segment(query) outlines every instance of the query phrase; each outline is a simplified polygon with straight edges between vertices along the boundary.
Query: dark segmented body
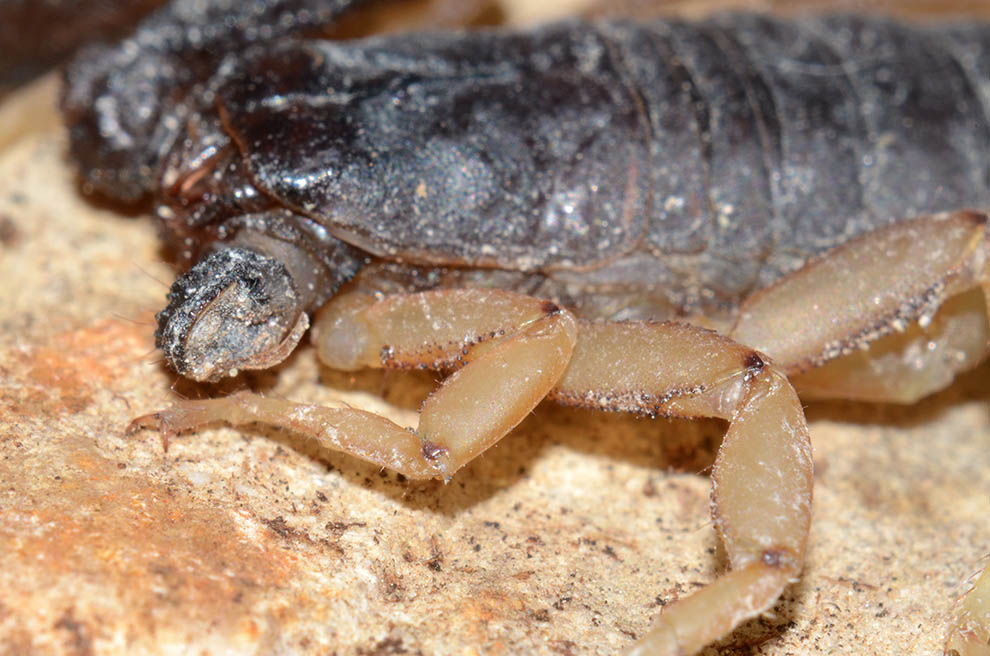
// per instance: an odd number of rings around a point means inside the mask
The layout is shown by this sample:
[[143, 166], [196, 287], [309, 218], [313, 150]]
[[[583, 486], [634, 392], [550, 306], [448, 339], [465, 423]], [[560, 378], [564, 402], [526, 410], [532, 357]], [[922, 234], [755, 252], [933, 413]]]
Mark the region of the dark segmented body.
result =
[[[308, 305], [320, 303], [371, 255], [395, 263], [389, 273], [409, 269], [408, 286], [480, 284], [509, 286], [560, 299], [593, 316], [662, 318], [673, 314], [730, 313], [739, 301], [814, 256], [872, 228], [933, 211], [990, 206], [990, 25], [919, 27], [876, 18], [841, 16], [785, 21], [761, 15], [733, 14], [698, 22], [564, 22], [521, 32], [415, 34], [341, 43], [295, 40], [227, 56], [199, 100], [184, 98], [168, 124], [186, 126], [185, 139], [152, 138], [162, 155], [143, 166], [153, 177], [168, 232], [192, 256], [253, 229], [297, 245], [323, 264], [322, 289], [305, 297]], [[245, 220], [263, 212], [276, 219]], [[340, 0], [333, 13], [355, 3]]]
[[[988, 206], [990, 28], [923, 29], [881, 20], [846, 17], [787, 22], [763, 16], [731, 14], [700, 23], [562, 23], [523, 33], [429, 34], [376, 39], [361, 43], [294, 42], [245, 60], [219, 91], [219, 107], [256, 185], [289, 207], [315, 217], [343, 240], [376, 255], [419, 262], [548, 271], [598, 267], [597, 278], [653, 288], [663, 286], [678, 304], [739, 298], [801, 265], [808, 257], [886, 223], [938, 210]], [[561, 275], [574, 285], [587, 276]]]
[[286, 35], [316, 31], [362, 0], [172, 0], [143, 20], [132, 36], [117, 44], [94, 43], [82, 49], [65, 71], [66, 82], [61, 105], [69, 129], [72, 154], [79, 164], [85, 185], [115, 199], [132, 202], [155, 190], [164, 154], [180, 135], [185, 117], [211, 103], [214, 88], [222, 79], [226, 68], [249, 49]]

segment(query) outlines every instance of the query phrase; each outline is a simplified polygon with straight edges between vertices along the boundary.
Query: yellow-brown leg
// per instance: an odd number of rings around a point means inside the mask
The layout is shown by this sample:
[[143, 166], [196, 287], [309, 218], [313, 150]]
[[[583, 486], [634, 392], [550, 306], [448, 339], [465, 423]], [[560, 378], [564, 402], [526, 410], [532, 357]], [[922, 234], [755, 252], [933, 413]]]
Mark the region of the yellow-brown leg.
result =
[[972, 368], [988, 354], [987, 300], [990, 296], [990, 241], [986, 214], [955, 212], [899, 223], [863, 236], [837, 248], [744, 302], [730, 337], [769, 355], [805, 396], [911, 403], [948, 385], [959, 372]]
[[316, 320], [313, 334], [323, 360], [342, 370], [378, 366], [443, 368], [463, 365], [425, 402], [416, 434], [372, 414], [348, 408], [335, 409], [301, 405], [247, 393], [216, 400], [179, 402], [171, 408], [135, 421], [136, 426], [160, 425], [164, 431], [179, 431], [217, 420], [235, 424], [258, 422], [284, 426], [311, 436], [329, 448], [338, 449], [414, 477], [448, 476], [511, 430], [547, 393], [565, 403], [636, 412], [724, 418], [731, 423], [714, 468], [713, 508], [716, 526], [725, 543], [733, 571], [692, 596], [669, 606], [635, 653], [677, 654], [694, 652], [770, 606], [801, 570], [810, 517], [812, 463], [807, 430], [799, 401], [785, 377], [756, 352], [709, 331], [676, 323], [578, 324], [569, 313], [537, 299], [500, 291], [457, 290], [393, 296], [383, 301], [355, 295], [335, 299]]
[[256, 422], [285, 427], [312, 437], [327, 448], [342, 451], [414, 478], [447, 477], [503, 437], [545, 397], [567, 366], [575, 340], [576, 323], [572, 315], [549, 303], [507, 291], [449, 291], [394, 296], [380, 302], [365, 296], [345, 296], [329, 305], [313, 328], [320, 352], [329, 365], [344, 369], [378, 366], [441, 368], [460, 366], [423, 405], [418, 430], [414, 433], [372, 413], [349, 408], [332, 408], [304, 405], [244, 392], [220, 399], [176, 402], [172, 407], [134, 420], [132, 428], [160, 426], [165, 440], [171, 434], [218, 421], [236, 425]]
[[972, 589], [959, 601], [945, 642], [945, 655], [950, 656], [990, 656], [990, 566], [985, 566], [975, 581]]
[[576, 338], [577, 324], [572, 315], [553, 304], [516, 293], [494, 290], [448, 290], [393, 296], [377, 303], [370, 297], [356, 295], [335, 300], [318, 316], [313, 335], [321, 359], [331, 367], [347, 370], [369, 367], [409, 367], [439, 369], [461, 366], [426, 401], [421, 409], [418, 433], [428, 454], [445, 478], [497, 442], [531, 412], [565, 372]]
[[800, 575], [811, 515], [812, 473], [811, 447], [801, 405], [787, 379], [761, 355], [722, 336], [690, 326], [666, 323], [582, 324], [570, 367], [550, 397], [568, 404], [641, 413], [694, 417], [719, 417], [731, 422], [713, 468], [713, 519], [726, 548], [732, 570], [698, 592], [665, 608], [652, 630], [631, 650], [631, 654], [691, 654], [772, 606], [785, 587]]
[[[947, 386], [958, 373], [974, 367], [987, 356], [990, 337], [990, 239], [987, 215], [970, 212], [956, 212], [916, 219], [873, 232], [836, 249], [747, 300], [730, 336], [767, 353], [789, 377], [804, 397], [833, 397], [873, 401], [910, 403]], [[946, 642], [961, 654], [990, 654], [990, 579], [985, 572], [962, 602]]]

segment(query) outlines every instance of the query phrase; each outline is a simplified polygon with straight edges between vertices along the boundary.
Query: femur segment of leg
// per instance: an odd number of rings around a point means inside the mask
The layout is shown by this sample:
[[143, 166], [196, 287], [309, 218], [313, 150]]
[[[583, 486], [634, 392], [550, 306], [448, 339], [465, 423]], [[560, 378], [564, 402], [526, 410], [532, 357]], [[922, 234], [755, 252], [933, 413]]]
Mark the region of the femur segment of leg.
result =
[[989, 331], [987, 315], [990, 296], [990, 235], [987, 215], [973, 212], [953, 212], [905, 221], [867, 234], [833, 250], [770, 287], [753, 295], [744, 303], [730, 337], [770, 355], [804, 396], [910, 403], [947, 386], [958, 373], [974, 367], [987, 356]]
[[520, 294], [495, 290], [447, 290], [443, 291], [396, 295], [380, 300], [366, 294], [344, 294], [322, 309], [314, 323], [312, 338], [318, 349], [320, 359], [331, 368], [347, 371], [368, 367], [439, 369], [458, 367], [477, 357], [508, 335], [524, 332], [535, 322], [564, 313], [552, 303]]
[[[898, 223], [847, 243], [745, 301], [731, 337], [768, 353], [804, 396], [831, 397], [883, 402], [910, 403], [948, 386], [957, 374], [974, 367], [987, 357], [990, 332], [990, 228], [985, 213], [954, 212]], [[949, 633], [947, 653], [958, 652], [959, 656], [990, 656], [990, 578], [985, 571], [961, 602]]]

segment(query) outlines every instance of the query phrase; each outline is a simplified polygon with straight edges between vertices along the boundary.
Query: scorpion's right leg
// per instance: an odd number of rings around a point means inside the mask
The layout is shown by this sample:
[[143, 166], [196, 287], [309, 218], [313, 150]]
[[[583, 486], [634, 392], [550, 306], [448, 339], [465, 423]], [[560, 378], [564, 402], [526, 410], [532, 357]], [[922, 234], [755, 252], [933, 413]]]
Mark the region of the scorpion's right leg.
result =
[[343, 450], [414, 477], [447, 476], [493, 444], [522, 420], [547, 393], [564, 403], [632, 412], [726, 419], [731, 422], [714, 467], [713, 513], [733, 571], [691, 596], [669, 606], [635, 653], [690, 654], [770, 607], [801, 570], [811, 514], [812, 463], [810, 442], [799, 400], [785, 377], [758, 353], [711, 332], [691, 326], [653, 323], [577, 324], [570, 314], [544, 301], [504, 291], [450, 290], [392, 296], [376, 303], [372, 297], [353, 294], [334, 299], [313, 327], [321, 358], [337, 369], [383, 366], [442, 368], [464, 364], [424, 403], [416, 436], [382, 418], [356, 410], [313, 407], [244, 393], [223, 399], [182, 402], [137, 422], [142, 426], [157, 422], [176, 431], [212, 421], [259, 422], [283, 426], [312, 436], [326, 446]]
[[182, 430], [212, 421], [259, 422], [283, 426], [312, 436], [328, 447], [343, 450], [415, 477], [448, 476], [508, 432], [546, 395], [569, 404], [650, 414], [720, 417], [731, 422], [714, 467], [713, 513], [733, 571], [691, 596], [670, 605], [635, 653], [691, 654], [771, 606], [802, 568], [810, 517], [812, 470], [810, 443], [801, 405], [786, 378], [759, 354], [714, 333], [686, 325], [647, 323], [577, 325], [569, 313], [537, 299], [502, 291], [452, 290], [392, 296], [378, 303], [368, 296], [344, 295], [332, 301], [313, 327], [321, 356], [332, 366], [346, 370], [368, 366], [446, 367], [466, 363], [424, 403], [417, 436], [371, 414], [349, 409], [326, 409], [243, 393], [226, 399], [184, 402], [140, 421]]
[[[474, 383], [448, 395], [447, 384], [424, 405], [420, 434], [444, 433], [450, 450], [454, 434], [474, 435], [474, 424], [491, 412], [502, 416], [491, 438], [465, 440], [446, 474], [493, 443], [532, 408], [532, 400], [511, 409], [498, 403], [509, 368], [518, 368], [515, 378], [532, 376], [537, 369], [559, 379], [549, 397], [567, 404], [648, 414], [722, 418], [731, 422], [714, 466], [713, 515], [734, 570], [697, 593], [668, 607], [634, 653], [690, 654], [731, 631], [742, 622], [768, 609], [801, 571], [809, 526], [812, 489], [812, 463], [809, 437], [800, 402], [785, 376], [757, 352], [698, 327], [666, 323], [623, 323], [599, 324], [580, 322], [573, 354], [535, 343], [529, 353], [518, 352], [515, 360], [473, 369]], [[351, 369], [363, 366], [433, 366], [450, 363], [446, 342], [463, 344], [466, 326], [474, 336], [496, 316], [510, 317], [512, 325], [524, 326], [538, 316], [536, 304], [549, 320], [559, 312], [550, 304], [504, 292], [462, 290], [397, 296], [369, 306], [366, 297], [337, 298], [317, 321], [316, 338], [322, 359], [335, 368]], [[467, 353], [472, 362], [457, 374], [464, 374], [488, 355], [485, 342]], [[558, 368], [569, 357], [565, 373]]]

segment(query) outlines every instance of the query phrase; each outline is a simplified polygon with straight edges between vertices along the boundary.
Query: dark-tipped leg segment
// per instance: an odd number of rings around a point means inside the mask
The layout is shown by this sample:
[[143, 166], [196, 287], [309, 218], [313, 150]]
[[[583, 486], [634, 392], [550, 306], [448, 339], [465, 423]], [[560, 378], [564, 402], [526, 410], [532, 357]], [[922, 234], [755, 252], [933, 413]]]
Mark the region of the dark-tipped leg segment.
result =
[[987, 215], [971, 212], [957, 212], [918, 218], [869, 233], [838, 248], [747, 300], [729, 336], [770, 355], [803, 395], [811, 396], [908, 403], [946, 387], [958, 373], [974, 367], [987, 355], [989, 330], [987, 316], [990, 294], [990, 241]]
[[551, 396], [564, 403], [640, 413], [692, 417], [718, 417], [729, 421], [729, 428], [718, 454], [713, 473], [713, 516], [734, 570], [692, 595], [667, 607], [652, 630], [630, 653], [641, 654], [690, 654], [724, 635], [744, 621], [768, 609], [801, 571], [811, 514], [812, 464], [810, 441], [800, 402], [784, 375], [760, 354], [714, 333], [679, 324], [582, 324], [570, 367]]
[[[975, 367], [990, 351], [990, 227], [986, 214], [965, 211], [922, 217], [869, 233], [834, 250], [747, 300], [730, 336], [768, 352], [804, 396], [830, 397], [885, 402], [910, 403], [949, 385], [958, 373]], [[985, 571], [960, 604], [949, 633], [947, 653], [990, 656], [990, 578]]]

